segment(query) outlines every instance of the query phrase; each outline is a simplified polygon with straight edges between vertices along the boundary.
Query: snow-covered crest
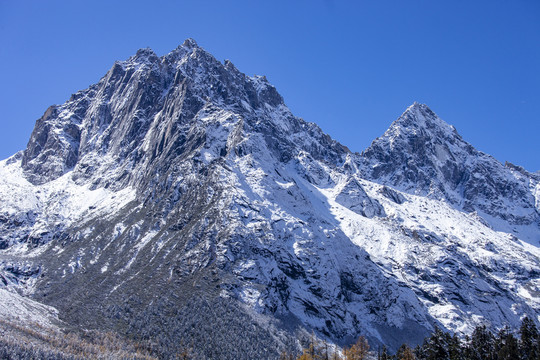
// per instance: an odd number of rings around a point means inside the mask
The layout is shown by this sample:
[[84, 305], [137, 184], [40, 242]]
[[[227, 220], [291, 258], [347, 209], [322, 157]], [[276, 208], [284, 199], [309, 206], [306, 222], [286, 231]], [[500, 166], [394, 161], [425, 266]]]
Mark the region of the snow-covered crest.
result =
[[475, 212], [482, 217], [495, 229], [514, 234], [524, 240], [536, 245], [540, 244], [540, 216], [534, 193], [538, 178], [522, 169], [521, 171], [505, 166], [492, 157], [477, 150], [460, 136], [454, 127], [446, 123], [425, 105], [415, 103], [405, 111], [403, 115], [390, 126], [383, 136], [374, 141], [370, 147], [364, 151], [360, 160], [368, 179], [395, 187], [403, 191], [446, 201], [458, 209], [467, 212]]

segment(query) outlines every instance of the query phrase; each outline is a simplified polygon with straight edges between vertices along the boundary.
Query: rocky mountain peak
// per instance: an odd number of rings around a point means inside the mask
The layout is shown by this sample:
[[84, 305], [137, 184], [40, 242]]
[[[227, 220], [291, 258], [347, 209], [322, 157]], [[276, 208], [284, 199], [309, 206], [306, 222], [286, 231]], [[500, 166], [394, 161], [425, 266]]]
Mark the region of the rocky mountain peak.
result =
[[182, 46], [186, 48], [197, 48], [199, 47], [196, 41], [192, 38], [188, 38], [183, 42]]
[[[118, 61], [98, 83], [74, 95], [64, 105], [52, 107], [37, 121], [24, 156], [23, 167], [28, 180], [35, 184], [41, 184], [55, 179], [72, 170], [77, 181], [91, 181], [94, 186], [124, 187], [133, 182], [141, 183], [134, 174], [149, 174], [182, 158], [196, 156], [207, 147], [215, 147], [218, 141], [208, 133], [214, 131], [208, 122], [201, 119], [213, 118], [222, 128], [227, 123], [242, 124], [237, 138], [241, 139], [240, 133], [255, 132], [262, 135], [271, 150], [276, 151], [279, 159], [286, 160], [307, 146], [312, 155], [336, 159], [334, 150], [341, 154], [344, 149], [321, 132], [317, 126], [307, 124], [292, 115], [274, 86], [263, 76], [249, 77], [242, 73], [229, 61], [222, 63], [189, 38], [182, 45], [163, 57], [159, 57], [149, 48], [141, 49], [126, 61]], [[300, 136], [301, 140], [295, 138], [297, 133], [303, 133], [309, 128], [310, 136], [316, 136], [318, 141], [309, 141], [310, 137]], [[97, 174], [115, 172], [120, 178], [105, 179]], [[221, 151], [227, 152], [227, 138], [223, 138]], [[219, 135], [225, 137], [231, 128]], [[105, 153], [107, 161], [101, 160]]]
[[402, 115], [402, 116], [408, 114], [422, 114], [431, 118], [434, 118], [438, 116], [425, 104], [420, 103], [416, 101], [406, 109]]
[[[468, 153], [472, 151], [472, 147], [461, 138], [453, 126], [449, 125], [441, 119], [426, 105], [415, 102], [396, 120], [392, 123], [388, 130], [380, 137], [373, 141], [370, 147], [362, 153], [363, 161], [368, 165], [366, 169], [372, 177], [377, 178], [386, 177], [395, 186], [418, 190], [424, 186], [422, 179], [430, 180], [439, 178], [438, 173], [441, 167], [458, 162], [457, 156], [464, 152]], [[445, 178], [452, 177], [451, 174], [445, 174]], [[445, 179], [455, 182], [460, 179]]]
[[[366, 177], [378, 182], [415, 194], [423, 195], [447, 201], [459, 209], [472, 212], [476, 211], [512, 224], [524, 224], [539, 223], [538, 214], [535, 210], [535, 200], [529, 189], [531, 181], [536, 182], [532, 174], [518, 171], [512, 166], [505, 166], [494, 158], [477, 150], [460, 136], [455, 128], [438, 117], [427, 105], [414, 103], [397, 119], [381, 137], [376, 139], [361, 155], [361, 160]], [[500, 221], [494, 219], [491, 223], [493, 227], [509, 231], [510, 226], [502, 226]], [[532, 209], [524, 212], [516, 210], [523, 208]], [[533, 242], [539, 242], [536, 237], [529, 239]], [[516, 211], [507, 211], [514, 206]]]
[[158, 57], [152, 49], [147, 47], [148, 48], [142, 48], [138, 50], [134, 56], [130, 57], [128, 61], [135, 62], [153, 61], [157, 61]]
[[[508, 324], [515, 329], [522, 314], [537, 319], [540, 307], [538, 247], [522, 243], [538, 239], [540, 192], [538, 179], [517, 166], [502, 163], [474, 149], [424, 104], [413, 103], [362, 155], [354, 154], [313, 125], [293, 116], [277, 91], [264, 76], [245, 76], [228, 61], [221, 63], [190, 39], [169, 54], [159, 58], [149, 49], [143, 49], [127, 60], [117, 62], [99, 82], [73, 95], [65, 104], [51, 106], [37, 122], [25, 152], [0, 163], [0, 282], [56, 308], [65, 324], [83, 329], [121, 329], [128, 336], [162, 343], [172, 355], [179, 340], [196, 345], [196, 358], [278, 358], [279, 354], [264, 356], [264, 350], [299, 331], [314, 332], [337, 344], [345, 344], [363, 334], [375, 345], [384, 344], [395, 350], [402, 342], [417, 343], [436, 325], [457, 333], [468, 333], [479, 322], [498, 328]], [[225, 356], [212, 352], [225, 347]]]
[[438, 117], [427, 105], [416, 102], [409, 106], [406, 110], [389, 128], [383, 136], [391, 140], [390, 145], [392, 146], [397, 137], [404, 139], [414, 137], [422, 137], [425, 141], [429, 138], [433, 141], [444, 139], [452, 141], [453, 138], [461, 138], [454, 127]]

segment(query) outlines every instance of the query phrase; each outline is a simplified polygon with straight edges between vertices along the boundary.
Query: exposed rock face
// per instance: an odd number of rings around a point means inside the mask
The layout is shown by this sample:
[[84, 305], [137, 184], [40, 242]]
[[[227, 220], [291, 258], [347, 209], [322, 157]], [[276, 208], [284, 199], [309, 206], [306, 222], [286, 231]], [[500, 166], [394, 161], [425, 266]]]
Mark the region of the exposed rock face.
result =
[[[0, 285], [30, 293], [33, 299], [58, 308], [61, 319], [75, 326], [116, 330], [136, 337], [158, 339], [164, 352], [174, 353], [178, 337], [197, 344], [196, 354], [212, 358], [276, 358], [274, 350], [286, 346], [299, 329], [312, 330], [341, 345], [361, 335], [395, 349], [403, 342], [418, 342], [436, 325], [466, 334], [479, 322], [516, 326], [523, 314], [539, 315], [539, 249], [519, 241], [539, 242], [538, 207], [540, 194], [538, 176], [501, 163], [474, 149], [424, 105], [415, 104], [359, 157], [312, 125], [292, 115], [275, 88], [263, 77], [247, 77], [226, 60], [223, 65], [190, 39], [182, 45], [162, 58], [145, 48], [126, 61], [116, 63], [98, 83], [73, 95], [65, 104], [51, 107], [37, 123], [26, 150], [0, 163], [0, 191], [3, 201], [0, 213]], [[236, 349], [226, 344], [242, 342]]]
[[386, 186], [384, 186], [380, 189], [380, 193], [385, 197], [389, 199], [395, 203], [399, 205], [403, 204], [406, 200], [406, 198], [400, 193]]
[[75, 116], [69, 116], [64, 112], [60, 115], [57, 106], [51, 106], [37, 122], [25, 152], [22, 159], [22, 166], [27, 171], [28, 179], [35, 184], [41, 184], [45, 182], [59, 177], [69, 170], [73, 168], [77, 162], [80, 138], [79, 118]]
[[337, 203], [355, 212], [356, 213], [369, 218], [376, 216], [385, 216], [384, 209], [377, 200], [370, 198], [356, 179], [352, 178], [348, 181], [347, 181], [335, 199]]
[[[463, 140], [454, 127], [445, 123], [425, 105], [415, 103], [397, 120], [390, 127], [383, 136], [377, 139], [363, 152], [361, 161], [367, 178], [415, 194], [424, 195], [437, 199], [445, 199], [459, 209], [470, 212], [477, 212], [488, 217], [490, 222], [495, 228], [509, 232], [513, 226], [531, 225], [540, 231], [539, 207], [535, 202], [534, 188], [539, 182], [538, 177], [518, 167], [511, 165], [505, 166], [490, 156], [479, 151]], [[527, 240], [539, 244], [538, 231], [535, 236], [530, 234], [520, 234]]]

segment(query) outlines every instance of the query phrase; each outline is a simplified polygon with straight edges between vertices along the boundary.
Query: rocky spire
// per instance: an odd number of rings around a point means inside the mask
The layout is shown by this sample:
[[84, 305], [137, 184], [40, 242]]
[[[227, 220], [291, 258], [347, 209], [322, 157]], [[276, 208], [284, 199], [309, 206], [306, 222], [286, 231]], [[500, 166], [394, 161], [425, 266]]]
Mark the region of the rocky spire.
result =
[[414, 194], [425, 195], [438, 199], [444, 199], [460, 209], [468, 211], [478, 211], [519, 224], [538, 221], [538, 215], [532, 210], [527, 212], [502, 210], [505, 203], [519, 209], [523, 207], [534, 209], [534, 199], [519, 172], [512, 171], [492, 157], [477, 150], [460, 136], [454, 127], [442, 120], [426, 105], [415, 102], [397, 119], [381, 137], [376, 139], [361, 155], [365, 176], [370, 179]]

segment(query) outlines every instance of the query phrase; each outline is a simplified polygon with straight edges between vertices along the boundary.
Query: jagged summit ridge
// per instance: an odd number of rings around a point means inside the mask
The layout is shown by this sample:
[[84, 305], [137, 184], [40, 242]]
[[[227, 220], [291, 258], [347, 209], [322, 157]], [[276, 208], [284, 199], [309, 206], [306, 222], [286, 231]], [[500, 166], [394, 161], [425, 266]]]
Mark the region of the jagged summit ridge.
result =
[[410, 106], [409, 106], [401, 116], [390, 126], [389, 130], [396, 128], [403, 128], [407, 129], [411, 128], [428, 130], [432, 130], [440, 136], [441, 132], [447, 134], [447, 136], [456, 136], [457, 132], [455, 128], [441, 119], [425, 104], [415, 102]]
[[463, 141], [455, 129], [442, 120], [430, 109], [425, 104], [414, 103], [395, 121], [391, 125], [382, 137], [376, 139], [362, 154], [364, 161], [367, 165], [368, 176], [374, 178], [384, 178], [393, 185], [416, 192], [423, 191], [427, 193], [434, 192], [441, 196], [449, 196], [445, 188], [447, 184], [451, 187], [457, 186], [462, 176], [459, 166], [473, 150], [472, 146]]
[[[322, 134], [314, 125], [308, 125], [295, 118], [284, 105], [282, 98], [265, 77], [248, 77], [241, 73], [229, 62], [221, 63], [191, 40], [187, 40], [184, 44], [160, 59], [149, 49], [142, 49], [126, 61], [116, 63], [98, 84], [76, 94], [65, 104], [51, 107], [37, 123], [24, 154], [23, 167], [30, 181], [39, 184], [52, 180], [73, 169], [76, 177], [85, 178], [97, 168], [99, 173], [106, 173], [112, 168], [124, 165], [126, 158], [132, 163], [131, 171], [135, 165], [147, 159], [139, 144], [157, 143], [157, 148], [144, 150], [156, 153], [177, 154], [184, 153], [185, 142], [182, 138], [198, 115], [215, 107], [239, 114], [245, 126], [274, 128], [280, 132], [288, 132], [274, 138], [281, 138], [285, 142], [295, 133], [309, 127]], [[109, 154], [109, 163], [94, 162], [98, 157], [95, 152]], [[259, 123], [262, 117], [268, 122], [280, 120], [274, 123]], [[192, 146], [197, 146], [204, 139], [200, 138]], [[261, 117], [262, 113], [277, 115]], [[127, 177], [119, 183], [129, 183]], [[158, 142], [155, 136], [161, 136]], [[115, 184], [118, 179], [112, 179]]]

